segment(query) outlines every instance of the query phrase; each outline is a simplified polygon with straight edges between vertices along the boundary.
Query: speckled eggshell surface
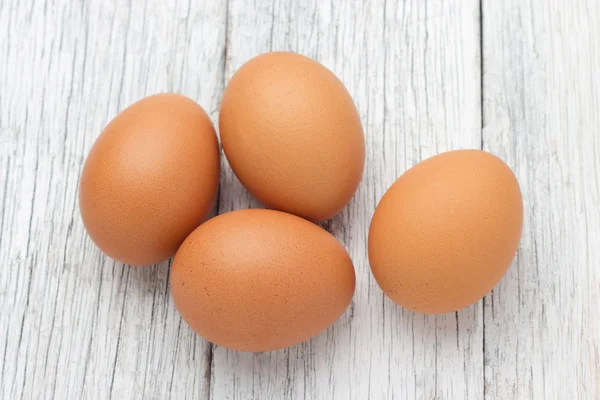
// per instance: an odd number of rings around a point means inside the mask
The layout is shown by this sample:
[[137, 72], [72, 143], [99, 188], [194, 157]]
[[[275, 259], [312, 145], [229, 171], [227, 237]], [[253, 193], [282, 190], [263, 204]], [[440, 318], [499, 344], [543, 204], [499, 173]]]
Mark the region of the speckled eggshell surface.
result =
[[178, 310], [189, 325], [199, 334], [215, 344], [235, 350], [256, 352], [280, 349], [309, 339], [325, 329], [341, 316], [350, 303], [355, 287], [355, 274], [351, 259], [342, 245], [325, 230], [299, 217], [273, 210], [252, 209], [229, 212], [213, 218], [199, 227], [184, 241], [173, 262], [170, 280], [171, 292]]
[[405, 173], [391, 186], [378, 205], [371, 222], [368, 244], [371, 269], [379, 285], [392, 300], [406, 308], [418, 312], [435, 314], [456, 311], [479, 300], [497, 284], [508, 268], [517, 250], [521, 234], [523, 219], [522, 197], [518, 183], [513, 173], [505, 163], [494, 155], [479, 150], [459, 150], [440, 154], [419, 163]]
[[241, 67], [232, 77], [225, 90], [220, 109], [219, 125], [223, 149], [234, 172], [244, 186], [267, 207], [292, 213], [314, 221], [328, 219], [341, 211], [352, 198], [362, 177], [365, 154], [363, 128], [353, 100], [341, 81], [329, 70], [314, 60], [295, 53], [283, 52], [272, 52], [255, 57]]
[[171, 257], [189, 233], [193, 231], [209, 213], [216, 195], [219, 181], [220, 167], [218, 143], [214, 128], [206, 112], [191, 99], [175, 94], [160, 94], [145, 98], [127, 108], [108, 124], [91, 149], [81, 175], [79, 201], [82, 219], [91, 238], [101, 250], [114, 259], [128, 264], [143, 265], [157, 263]]

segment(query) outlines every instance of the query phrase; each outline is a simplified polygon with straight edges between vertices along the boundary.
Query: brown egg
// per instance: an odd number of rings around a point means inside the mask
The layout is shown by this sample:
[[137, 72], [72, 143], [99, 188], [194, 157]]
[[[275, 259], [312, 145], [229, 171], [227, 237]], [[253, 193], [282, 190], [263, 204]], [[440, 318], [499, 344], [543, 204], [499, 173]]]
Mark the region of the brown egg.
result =
[[82, 219], [91, 238], [101, 250], [114, 259], [125, 263], [139, 265], [158, 263], [172, 256], [188, 234], [200, 224], [210, 211], [217, 192], [220, 170], [218, 142], [214, 128], [208, 116], [200, 106], [190, 99], [177, 94], [160, 94], [145, 98], [126, 109], [108, 124], [91, 149], [81, 175], [79, 198]]
[[327, 219], [339, 213], [351, 199], [361, 179], [364, 165], [364, 137], [360, 118], [351, 97], [340, 80], [329, 70], [314, 60], [297, 54], [285, 52], [274, 52], [261, 55], [249, 61], [234, 74], [224, 93], [220, 110], [219, 125], [223, 149], [234, 172], [244, 186], [268, 207], [292, 213], [314, 221]]
[[379, 285], [392, 300], [406, 308], [417, 312], [438, 314], [459, 310], [479, 300], [497, 284], [508, 268], [517, 250], [521, 234], [523, 218], [522, 196], [515, 176], [503, 161], [491, 154], [476, 150], [461, 150], [444, 153], [428, 159], [411, 168], [392, 185], [379, 203], [371, 222], [368, 244], [371, 269]]
[[178, 310], [189, 325], [199, 334], [215, 344], [235, 350], [258, 352], [279, 349], [307, 340], [325, 329], [340, 317], [351, 301], [355, 285], [355, 274], [351, 260], [342, 245], [329, 233], [304, 219], [279, 211], [260, 209], [250, 209], [230, 212], [211, 219], [197, 229], [184, 241], [173, 262], [170, 279], [171, 292]]

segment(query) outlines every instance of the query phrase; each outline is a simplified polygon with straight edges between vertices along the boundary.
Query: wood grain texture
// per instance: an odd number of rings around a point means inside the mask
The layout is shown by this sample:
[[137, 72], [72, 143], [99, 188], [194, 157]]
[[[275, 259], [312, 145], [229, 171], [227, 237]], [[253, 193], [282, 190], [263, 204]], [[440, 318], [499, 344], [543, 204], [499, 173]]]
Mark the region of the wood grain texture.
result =
[[[331, 0], [221, 0], [143, 1], [3, 0], [0, 11], [0, 399], [162, 399], [166, 398], [259, 399], [600, 399], [600, 130], [600, 86], [594, 76], [600, 68], [600, 4], [595, 0], [505, 0]], [[173, 90], [196, 99], [217, 123], [219, 102], [226, 80], [249, 58], [269, 50], [293, 50], [319, 60], [342, 79], [356, 101], [366, 133], [367, 157], [364, 179], [353, 201], [341, 215], [323, 224], [349, 251], [357, 272], [357, 290], [350, 309], [331, 328], [308, 342], [281, 351], [253, 354], [230, 351], [205, 342], [181, 320], [168, 293], [168, 263], [140, 269], [116, 263], [101, 254], [86, 235], [77, 210], [78, 178], [85, 156], [105, 124], [129, 104], [148, 94]], [[397, 177], [420, 160], [449, 149], [482, 147], [504, 158], [518, 175], [524, 196], [526, 217], [523, 238], [515, 263], [497, 288], [485, 300], [455, 314], [427, 317], [403, 310], [384, 297], [370, 273], [367, 256], [367, 229], [376, 204]], [[239, 183], [223, 158], [222, 184], [217, 212], [261, 206]]]
[[599, 26], [600, 4], [596, 1], [575, 1], [571, 2], [535, 0], [530, 2], [485, 0], [483, 4], [484, 94], [484, 148], [502, 156], [515, 170], [522, 188], [526, 216], [521, 246], [513, 266], [485, 304], [485, 370], [486, 397], [490, 399], [600, 399], [600, 139], [600, 86], [596, 75], [600, 68]]
[[162, 91], [178, 91], [199, 101], [212, 113], [217, 107], [223, 80], [226, 7], [217, 1], [171, 3], [162, 1], [76, 2], [65, 0], [0, 2], [0, 204], [2, 208], [0, 223], [0, 399], [176, 398], [206, 398], [209, 384], [208, 343], [196, 336], [179, 318], [168, 291], [168, 264], [138, 269], [113, 262], [99, 252], [85, 234], [77, 207], [78, 176], [86, 153], [106, 123], [122, 109], [145, 95]]
[[[227, 77], [254, 55], [273, 50], [291, 50], [313, 57], [334, 71], [343, 81], [355, 99], [366, 133], [367, 157], [363, 181], [354, 199], [345, 211], [325, 225], [347, 248], [354, 262], [357, 274], [357, 287], [353, 302], [346, 314], [328, 330], [310, 341], [285, 350], [259, 354], [245, 354], [214, 347], [211, 397], [217, 399], [339, 399], [444, 398], [477, 399], [483, 397], [483, 324], [481, 302], [456, 314], [435, 317], [419, 315], [403, 310], [384, 297], [371, 275], [367, 258], [367, 234], [371, 216], [379, 199], [399, 175], [421, 159], [451, 148], [479, 148], [481, 141], [479, 5], [478, 1], [380, 1], [364, 2], [346, 1], [298, 1], [251, 2], [235, 0], [229, 2]], [[258, 206], [237, 181], [224, 161], [220, 211]]]

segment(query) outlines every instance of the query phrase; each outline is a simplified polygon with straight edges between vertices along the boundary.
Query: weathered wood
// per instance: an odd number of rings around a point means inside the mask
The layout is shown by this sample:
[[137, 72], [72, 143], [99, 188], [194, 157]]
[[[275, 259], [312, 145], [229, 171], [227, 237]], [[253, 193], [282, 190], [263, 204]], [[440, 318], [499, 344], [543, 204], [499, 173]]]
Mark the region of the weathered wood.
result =
[[[75, 398], [353, 399], [424, 398], [455, 399], [600, 399], [600, 139], [600, 86], [594, 76], [600, 69], [600, 4], [595, 0], [560, 1], [422, 0], [321, 1], [317, 0], [215, 0], [170, 2], [134, 0], [74, 2], [67, 0], [0, 0], [0, 399]], [[324, 224], [348, 249], [357, 270], [357, 289], [351, 308], [330, 329], [308, 342], [282, 351], [258, 354], [238, 353], [214, 346], [197, 336], [178, 316], [168, 291], [168, 263], [146, 268], [124, 266], [105, 258], [86, 236], [78, 214], [77, 191], [80, 169], [89, 148], [106, 123], [121, 110], [144, 95], [173, 90], [196, 99], [217, 123], [219, 100], [226, 81], [248, 58], [272, 50], [293, 50], [321, 61], [343, 80], [356, 101], [366, 132], [367, 162], [364, 178], [354, 200], [341, 215]], [[479, 148], [483, 145], [513, 166], [523, 189], [526, 221], [518, 257], [502, 282], [486, 300], [456, 314], [433, 317], [407, 312], [386, 299], [369, 272], [366, 241], [369, 222], [378, 201], [392, 182], [410, 166], [431, 155], [453, 148]], [[224, 160], [218, 211], [261, 206], [241, 187]]]
[[490, 399], [600, 399], [600, 139], [600, 85], [596, 76], [600, 68], [599, 26], [600, 4], [595, 0], [570, 2], [537, 0], [529, 2], [484, 0], [483, 5], [484, 91], [484, 147], [508, 161], [518, 176], [524, 197], [525, 219], [522, 242], [515, 263], [485, 304], [485, 375], [486, 397]]
[[[309, 342], [281, 351], [259, 354], [246, 354], [215, 347], [211, 394], [214, 399], [286, 399], [307, 398], [332, 399], [439, 398], [478, 399], [483, 396], [483, 324], [481, 303], [455, 314], [436, 317], [419, 315], [403, 310], [384, 297], [371, 275], [367, 258], [366, 239], [371, 216], [379, 199], [395, 179], [411, 165], [435, 153], [454, 148], [479, 148], [481, 139], [479, 5], [478, 1], [373, 1], [369, 2], [269, 1], [250, 2], [232, 0], [229, 9], [227, 77], [254, 55], [273, 50], [292, 50], [315, 58], [334, 71], [346, 85], [356, 101], [366, 132], [367, 158], [364, 179], [354, 199], [345, 211], [326, 225], [345, 246], [353, 259], [357, 273], [357, 287], [353, 303], [344, 316], [328, 330]], [[240, 186], [230, 170], [224, 169], [220, 212], [258, 205]]]
[[106, 259], [86, 236], [79, 215], [77, 203], [78, 178], [85, 155], [106, 123], [122, 109], [143, 96], [162, 91], [177, 91], [196, 99], [210, 112], [216, 111], [223, 83], [226, 1], [191, 1], [177, 4], [159, 1], [75, 2], [67, 0], [19, 1], [0, 1], [0, 278], [0, 399], [152, 398], [202, 398], [208, 396], [208, 344], [193, 333], [178, 316], [168, 291], [168, 264], [135, 269]]

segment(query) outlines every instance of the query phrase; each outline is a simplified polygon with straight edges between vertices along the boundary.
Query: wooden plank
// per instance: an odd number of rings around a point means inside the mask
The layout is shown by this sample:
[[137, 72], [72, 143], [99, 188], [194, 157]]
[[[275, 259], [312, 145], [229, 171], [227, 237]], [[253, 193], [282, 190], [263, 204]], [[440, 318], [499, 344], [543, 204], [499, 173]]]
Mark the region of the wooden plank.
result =
[[78, 176], [85, 156], [101, 129], [117, 112], [143, 96], [162, 91], [177, 91], [197, 99], [213, 116], [222, 90], [225, 40], [226, 1], [188, 1], [179, 3], [158, 1], [76, 2], [68, 0], [0, 1], [0, 317], [0, 399], [37, 398], [203, 398], [208, 396], [209, 372], [209, 345], [193, 333], [178, 316], [168, 291], [168, 264], [135, 269], [106, 259], [87, 238], [79, 216], [77, 201]]
[[[454, 148], [479, 148], [481, 139], [479, 1], [336, 1], [332, 2], [279, 0], [256, 1], [230, 0], [226, 77], [253, 56], [273, 50], [293, 50], [315, 58], [331, 69], [343, 80], [356, 101], [366, 131], [367, 143], [367, 164], [363, 181], [354, 200], [343, 213], [325, 225], [347, 248], [354, 261], [357, 274], [357, 288], [353, 303], [345, 315], [326, 332], [307, 342], [285, 350], [258, 354], [238, 353], [215, 346], [212, 371], [211, 397], [217, 399], [277, 399], [308, 398], [331, 399], [437, 398], [480, 399], [483, 395], [483, 326], [481, 302], [459, 313], [436, 317], [419, 315], [403, 310], [384, 297], [371, 275], [367, 259], [367, 234], [371, 216], [379, 199], [398, 176], [413, 164], [435, 153]], [[239, 184], [224, 161], [223, 181], [220, 199], [220, 211], [259, 206]]]
[[484, 91], [484, 147], [505, 159], [515, 170], [524, 194], [525, 218], [522, 242], [516, 261], [485, 305], [485, 376], [486, 398], [493, 399], [600, 399], [600, 246], [600, 138], [600, 86], [596, 75], [600, 68], [599, 26], [600, 4], [595, 0], [565, 2], [560, 0], [506, 1], [483, 0]]

